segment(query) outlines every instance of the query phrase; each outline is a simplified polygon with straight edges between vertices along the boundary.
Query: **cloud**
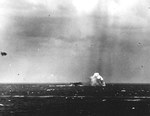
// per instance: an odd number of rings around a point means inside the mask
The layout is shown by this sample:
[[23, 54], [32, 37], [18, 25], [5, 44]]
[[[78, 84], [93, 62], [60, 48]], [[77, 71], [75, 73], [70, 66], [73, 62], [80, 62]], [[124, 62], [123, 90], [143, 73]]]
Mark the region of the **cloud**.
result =
[[[81, 81], [85, 81], [95, 72], [99, 72], [107, 82], [134, 82], [136, 79], [136, 82], [142, 81], [144, 82], [149, 81], [148, 76], [149, 75], [148, 71], [150, 64], [146, 62], [150, 55], [148, 51], [149, 49], [149, 24], [148, 22], [150, 17], [148, 7], [149, 4], [147, 0], [142, 1], [140, 0], [127, 1], [121, 0], [99, 0], [93, 1], [89, 0], [93, 6], [87, 10], [88, 2], [84, 0], [80, 2], [74, 3], [74, 1], [62, 0], [47, 0], [43, 1], [39, 0], [26, 0], [22, 1], [12, 0], [0, 0], [0, 32], [1, 36], [0, 41], [0, 47], [1, 51], [5, 51], [8, 53], [7, 57], [1, 59], [0, 73], [1, 77], [0, 81], [19, 82], [49, 82], [62, 82]], [[19, 74], [21, 78], [18, 78], [18, 72]]]

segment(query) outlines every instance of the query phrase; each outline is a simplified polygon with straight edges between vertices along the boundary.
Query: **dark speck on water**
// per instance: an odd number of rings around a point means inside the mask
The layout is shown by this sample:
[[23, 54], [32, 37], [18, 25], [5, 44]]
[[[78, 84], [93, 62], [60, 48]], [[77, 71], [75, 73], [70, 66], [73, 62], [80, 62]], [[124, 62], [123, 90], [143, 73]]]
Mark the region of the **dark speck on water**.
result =
[[93, 87], [95, 86], [81, 86], [81, 83], [73, 83], [69, 84], [0, 84], [0, 116], [57, 116], [150, 116], [150, 84], [108, 84], [104, 87], [99, 86]]

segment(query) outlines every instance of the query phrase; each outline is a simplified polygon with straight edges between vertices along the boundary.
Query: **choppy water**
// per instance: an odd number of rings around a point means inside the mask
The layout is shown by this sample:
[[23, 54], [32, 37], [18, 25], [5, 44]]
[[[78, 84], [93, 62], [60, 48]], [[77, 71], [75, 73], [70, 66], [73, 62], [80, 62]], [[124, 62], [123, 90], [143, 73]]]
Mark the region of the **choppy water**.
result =
[[69, 84], [0, 84], [0, 116], [150, 116], [150, 84], [109, 84], [105, 87], [78, 86], [76, 86]]

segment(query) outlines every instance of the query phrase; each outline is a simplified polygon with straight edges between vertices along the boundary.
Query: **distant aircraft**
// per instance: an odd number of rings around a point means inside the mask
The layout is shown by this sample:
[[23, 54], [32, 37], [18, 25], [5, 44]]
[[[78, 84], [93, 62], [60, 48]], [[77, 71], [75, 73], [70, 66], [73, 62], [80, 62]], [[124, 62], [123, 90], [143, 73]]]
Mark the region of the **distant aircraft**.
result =
[[6, 56], [8, 54], [5, 52], [1, 52], [2, 57], [3, 56]]
[[103, 78], [102, 79], [102, 75], [101, 77], [99, 73], [94, 73], [94, 75], [90, 77], [90, 82], [91, 86], [106, 86], [106, 85]]

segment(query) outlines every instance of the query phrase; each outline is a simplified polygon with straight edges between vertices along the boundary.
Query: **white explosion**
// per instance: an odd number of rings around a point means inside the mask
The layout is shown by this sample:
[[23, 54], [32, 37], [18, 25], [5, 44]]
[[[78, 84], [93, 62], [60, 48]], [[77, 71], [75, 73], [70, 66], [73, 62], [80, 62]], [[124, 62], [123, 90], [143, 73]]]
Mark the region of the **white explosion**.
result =
[[94, 73], [94, 75], [90, 77], [90, 82], [91, 86], [106, 86], [106, 85], [103, 78], [102, 79], [102, 75], [101, 77], [99, 73]]

